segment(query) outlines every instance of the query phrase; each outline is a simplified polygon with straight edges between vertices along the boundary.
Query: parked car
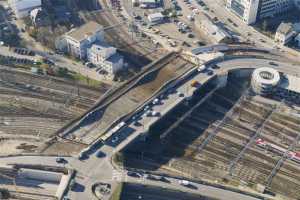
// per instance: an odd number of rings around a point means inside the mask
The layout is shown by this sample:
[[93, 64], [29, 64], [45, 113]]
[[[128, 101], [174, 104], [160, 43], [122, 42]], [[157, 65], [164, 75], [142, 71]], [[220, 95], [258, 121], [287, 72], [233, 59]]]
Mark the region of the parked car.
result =
[[96, 153], [96, 155], [98, 158], [102, 158], [106, 156], [106, 154], [100, 150]]
[[67, 159], [66, 161], [65, 159], [61, 157], [57, 157], [56, 160], [57, 163], [67, 163]]

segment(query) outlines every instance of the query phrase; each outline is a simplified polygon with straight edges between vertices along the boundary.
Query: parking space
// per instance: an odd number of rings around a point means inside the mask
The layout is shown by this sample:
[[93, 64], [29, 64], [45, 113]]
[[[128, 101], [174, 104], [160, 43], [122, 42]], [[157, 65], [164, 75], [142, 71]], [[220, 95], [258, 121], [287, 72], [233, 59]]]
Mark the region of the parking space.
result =
[[[125, 9], [122, 13], [122, 18], [130, 18], [131, 14], [134, 19], [135, 23], [142, 32], [152, 38], [153, 42], [161, 45], [165, 48], [169, 50], [175, 50], [181, 48], [188, 50], [205, 44], [203, 39], [201, 35], [195, 30], [193, 21], [195, 16], [199, 14], [199, 10], [192, 6], [188, 0], [186, 3], [190, 8], [186, 7], [184, 13], [182, 7], [183, 2], [178, 2], [175, 0], [170, 1], [168, 0], [164, 1], [163, 6], [155, 8], [148, 9], [144, 9], [139, 7], [133, 7], [132, 2], [127, 0], [122, 3]], [[150, 14], [157, 13], [160, 12], [170, 17], [164, 19], [158, 23], [150, 23], [148, 16]], [[172, 17], [174, 9], [174, 7], [177, 12], [177, 17]], [[189, 11], [190, 15], [187, 14]]]
[[34, 51], [23, 48], [14, 48], [14, 50], [13, 51], [18, 54], [22, 55], [35, 56], [35, 52]]

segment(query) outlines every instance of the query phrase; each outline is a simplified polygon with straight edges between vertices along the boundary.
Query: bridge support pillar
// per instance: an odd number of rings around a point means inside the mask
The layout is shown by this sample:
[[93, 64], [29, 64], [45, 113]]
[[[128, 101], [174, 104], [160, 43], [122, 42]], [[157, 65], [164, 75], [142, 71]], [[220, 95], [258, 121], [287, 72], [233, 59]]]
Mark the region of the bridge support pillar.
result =
[[227, 84], [228, 75], [228, 71], [225, 71], [220, 74], [218, 74], [218, 76], [217, 80], [218, 84], [217, 87], [221, 88], [226, 86]]

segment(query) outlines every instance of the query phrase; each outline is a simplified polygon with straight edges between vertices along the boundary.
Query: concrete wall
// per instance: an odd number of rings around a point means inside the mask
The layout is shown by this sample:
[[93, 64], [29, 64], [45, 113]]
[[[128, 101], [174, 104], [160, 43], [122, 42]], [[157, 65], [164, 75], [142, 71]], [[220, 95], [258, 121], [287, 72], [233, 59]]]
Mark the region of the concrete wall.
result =
[[218, 78], [217, 79], [218, 83], [218, 87], [225, 87], [227, 84], [228, 75], [228, 71], [223, 72], [222, 74], [218, 74]]
[[61, 179], [63, 174], [61, 173], [46, 171], [41, 170], [27, 169], [20, 169], [19, 173], [20, 177], [27, 179], [37, 180], [41, 181], [50, 182], [59, 183]]
[[230, 70], [229, 73], [234, 73], [235, 76], [241, 78], [246, 78], [250, 77], [250, 76], [252, 73], [254, 69], [233, 69], [235, 70]]

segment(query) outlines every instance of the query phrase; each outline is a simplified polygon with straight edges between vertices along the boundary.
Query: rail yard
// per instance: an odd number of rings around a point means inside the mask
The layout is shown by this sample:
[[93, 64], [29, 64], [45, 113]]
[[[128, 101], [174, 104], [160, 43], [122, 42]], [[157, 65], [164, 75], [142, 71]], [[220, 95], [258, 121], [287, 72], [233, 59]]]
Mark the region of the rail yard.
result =
[[95, 88], [78, 84], [78, 85], [65, 80], [43, 76], [1, 67], [1, 86], [0, 90], [1, 100], [1, 152], [5, 154], [10, 153], [39, 151], [43, 144], [52, 137], [58, 129], [71, 120], [79, 116], [92, 106], [103, 93], [109, 89], [108, 85], [104, 84], [99, 88]]
[[[154, 138], [151, 144], [127, 150], [128, 165], [132, 167], [132, 163], [139, 162], [143, 151], [142, 159], [151, 162], [156, 161], [145, 168], [156, 166], [161, 170], [166, 170], [173, 173], [179, 172], [188, 177], [199, 178], [236, 185], [241, 183], [255, 188], [259, 185], [266, 186], [270, 191], [278, 193], [294, 198], [299, 198], [300, 183], [298, 174], [300, 170], [299, 161], [285, 155], [287, 150], [297, 152], [299, 148], [299, 118], [290, 114], [293, 109], [283, 103], [268, 100], [251, 95], [246, 81], [238, 79], [233, 76], [225, 88], [217, 90], [207, 101], [197, 107], [182, 105], [168, 116], [167, 120], [153, 128], [152, 133]], [[159, 152], [155, 137], [163, 133], [165, 142], [163, 147]], [[276, 145], [273, 149], [258, 144], [261, 140]], [[193, 109], [189, 115], [184, 115], [189, 109]], [[176, 122], [181, 119], [180, 123]]]

